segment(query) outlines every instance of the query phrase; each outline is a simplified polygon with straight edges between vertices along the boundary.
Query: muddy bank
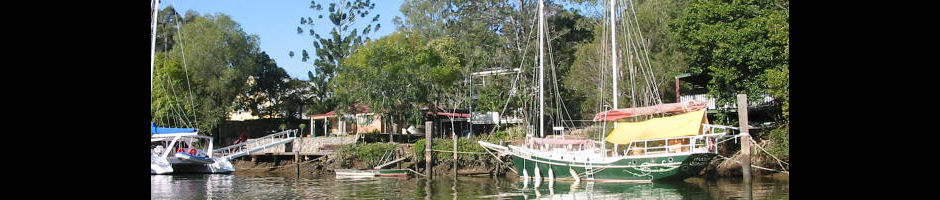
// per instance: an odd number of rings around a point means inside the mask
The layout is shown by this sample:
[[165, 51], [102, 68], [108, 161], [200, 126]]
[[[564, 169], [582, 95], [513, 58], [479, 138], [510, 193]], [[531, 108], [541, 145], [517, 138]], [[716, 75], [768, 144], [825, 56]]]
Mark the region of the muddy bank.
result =
[[269, 161], [258, 161], [256, 162], [248, 160], [233, 160], [233, 164], [236, 169], [235, 174], [252, 176], [250, 175], [267, 176], [274, 175], [286, 177], [294, 177], [298, 176], [298, 163], [299, 165], [299, 177], [309, 177], [332, 176], [332, 169], [329, 169], [329, 159], [325, 156], [314, 159], [312, 159], [295, 163], [293, 159], [285, 160], [278, 160], [277, 162]]
[[[755, 149], [750, 157], [751, 165], [751, 175], [757, 177], [767, 177], [775, 179], [783, 179], [788, 180], [789, 174], [779, 172], [782, 171], [789, 171], [789, 165], [778, 161], [774, 158], [759, 150]], [[745, 156], [742, 152], [738, 151], [726, 159], [721, 156], [717, 156], [713, 159], [708, 167], [702, 171], [700, 175], [711, 177], [738, 177], [742, 176], [742, 166]], [[761, 142], [761, 146], [769, 146], [768, 141]], [[788, 158], [783, 158], [783, 162], [789, 162]], [[768, 169], [761, 169], [752, 166], [759, 166]]]

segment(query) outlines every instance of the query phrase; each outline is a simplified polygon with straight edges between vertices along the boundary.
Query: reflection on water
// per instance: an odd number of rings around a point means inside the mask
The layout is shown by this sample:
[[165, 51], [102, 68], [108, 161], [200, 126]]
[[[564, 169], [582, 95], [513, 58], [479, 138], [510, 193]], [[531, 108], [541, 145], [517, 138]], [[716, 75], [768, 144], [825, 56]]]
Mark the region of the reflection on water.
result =
[[[340, 199], [578, 199], [741, 199], [745, 197], [742, 179], [723, 178], [723, 179], [682, 182], [628, 183], [561, 182], [541, 183], [538, 188], [532, 183], [527, 184], [515, 179], [482, 177], [458, 177], [456, 181], [452, 177], [440, 176], [430, 181], [423, 178], [380, 178], [338, 179], [331, 177], [307, 178], [288, 178], [276, 176], [256, 175], [184, 174], [180, 175], [151, 175], [151, 199]], [[753, 185], [753, 199], [789, 199], [789, 182], [755, 179]]]

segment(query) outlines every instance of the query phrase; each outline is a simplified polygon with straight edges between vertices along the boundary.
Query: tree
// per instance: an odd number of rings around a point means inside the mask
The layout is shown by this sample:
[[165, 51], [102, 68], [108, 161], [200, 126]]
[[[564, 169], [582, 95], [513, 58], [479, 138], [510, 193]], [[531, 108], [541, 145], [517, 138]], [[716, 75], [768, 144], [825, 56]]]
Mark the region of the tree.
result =
[[338, 105], [338, 111], [342, 113], [354, 113], [349, 108], [356, 104], [370, 105], [370, 110], [376, 113], [386, 113], [394, 122], [400, 126], [407, 124], [420, 124], [423, 120], [425, 114], [421, 111], [422, 107], [433, 108], [434, 99], [443, 96], [442, 92], [454, 87], [460, 76], [459, 70], [462, 62], [455, 50], [456, 39], [450, 38], [441, 38], [429, 42], [417, 35], [397, 32], [380, 39], [366, 44], [344, 62], [335, 79], [334, 89]]
[[[635, 6], [631, 7], [620, 4], [624, 17], [617, 19], [617, 49], [621, 52], [618, 57], [620, 64], [618, 82], [619, 94], [619, 108], [642, 106], [642, 102], [637, 103], [641, 105], [630, 105], [630, 90], [634, 85], [630, 85], [627, 68], [630, 54], [627, 54], [627, 33], [625, 24], [629, 24], [631, 29], [640, 28], [631, 35], [640, 43], [635, 46], [645, 46], [648, 52], [640, 52], [639, 55], [649, 55], [649, 65], [655, 85], [647, 86], [638, 81], [635, 87], [638, 92], [655, 88], [663, 103], [676, 102], [672, 81], [674, 76], [686, 72], [685, 53], [679, 50], [676, 39], [669, 37], [670, 30], [667, 22], [682, 15], [682, 10], [688, 4], [683, 1], [660, 1], [635, 1]], [[580, 105], [575, 105], [570, 107], [580, 107], [582, 116], [589, 116], [604, 111], [604, 105], [611, 105], [612, 92], [611, 87], [610, 41], [608, 20], [597, 17], [583, 22], [587, 26], [592, 26], [594, 39], [589, 43], [581, 43], [576, 52], [569, 54], [574, 56], [569, 76], [564, 79], [565, 87], [571, 89], [573, 98], [581, 98]], [[609, 12], [607, 1], [589, 1], [582, 1], [604, 7], [605, 12]], [[639, 65], [640, 59], [633, 57], [634, 65]], [[627, 23], [626, 20], [635, 21]], [[642, 35], [642, 40], [637, 36]]]
[[[768, 149], [788, 159], [789, 138], [789, 0], [783, 0], [700, 1], [691, 2], [684, 17], [670, 23], [674, 31], [674, 36], [679, 39], [682, 50], [688, 52], [690, 71], [694, 73], [708, 74], [713, 78], [707, 83], [708, 94], [716, 98], [719, 104], [736, 102], [736, 94], [743, 93], [748, 95], [750, 103], [757, 100], [767, 93], [776, 99], [772, 111], [783, 117], [776, 117], [779, 127], [770, 131], [769, 138], [775, 144]], [[736, 120], [731, 117], [730, 123]]]
[[789, 30], [788, 0], [705, 1], [701, 0], [691, 2], [683, 17], [671, 22], [671, 26], [682, 50], [687, 52], [689, 69], [693, 73], [707, 74], [713, 77], [707, 85], [709, 95], [717, 98], [718, 104], [731, 103], [736, 102], [736, 94], [743, 93], [748, 94], [750, 101], [757, 101], [764, 94], [770, 94], [780, 102], [776, 107], [782, 107], [781, 114], [788, 118]]
[[[211, 131], [225, 119], [229, 112], [239, 107], [235, 99], [236, 95], [246, 93], [246, 83], [249, 76], [267, 74], [282, 72], [258, 47], [258, 36], [245, 33], [238, 24], [225, 14], [203, 15], [188, 10], [184, 18], [176, 18], [182, 22], [162, 21], [164, 23], [171, 23], [176, 26], [160, 26], [168, 29], [163, 31], [177, 33], [164, 35], [173, 42], [165, 43], [167, 51], [159, 52], [155, 56], [154, 88], [152, 94], [152, 117], [160, 126], [194, 127], [204, 133]], [[264, 82], [270, 80], [266, 77], [257, 81]], [[171, 7], [161, 12], [172, 12]], [[168, 14], [164, 16], [179, 16], [176, 14]]]
[[[522, 73], [517, 76], [487, 76], [485, 87], [474, 86], [472, 90], [477, 99], [472, 100], [474, 111], [510, 111], [536, 108], [537, 102], [531, 97], [538, 92], [536, 65], [538, 43], [536, 33], [536, 26], [537, 1], [527, 0], [510, 1], [492, 0], [475, 1], [465, 0], [425, 1], [410, 0], [404, 2], [401, 8], [402, 13], [407, 17], [405, 21], [397, 20], [398, 31], [411, 31], [431, 39], [444, 37], [457, 38], [456, 49], [466, 60], [468, 69], [462, 69], [467, 73], [487, 70], [520, 68]], [[559, 125], [561, 118], [579, 118], [577, 109], [580, 99], [569, 95], [570, 90], [558, 82], [566, 77], [574, 59], [573, 55], [579, 44], [590, 40], [594, 34], [589, 25], [583, 22], [588, 19], [575, 10], [566, 10], [560, 5], [553, 2], [546, 2], [546, 30], [550, 33], [546, 39], [546, 102], [546, 114], [549, 120]], [[574, 109], [573, 113], [562, 113], [564, 109]], [[474, 76], [474, 83], [478, 83], [482, 78]], [[454, 101], [467, 101], [456, 98]], [[468, 89], [466, 84], [462, 90]]]
[[285, 70], [277, 66], [274, 60], [269, 57], [264, 51], [256, 55], [257, 69], [249, 71], [246, 89], [236, 97], [236, 107], [241, 110], [249, 111], [254, 115], [264, 118], [275, 117], [286, 117], [285, 109], [283, 105], [286, 101], [287, 93], [295, 89], [290, 84], [291, 80]]
[[[300, 17], [300, 24], [297, 28], [297, 34], [304, 34], [305, 32], [314, 37], [313, 43], [315, 55], [313, 62], [315, 70], [307, 73], [314, 87], [311, 91], [315, 94], [316, 98], [311, 112], [326, 112], [332, 109], [335, 104], [331, 98], [334, 93], [330, 90], [331, 81], [337, 74], [336, 70], [342, 62], [365, 42], [370, 41], [369, 35], [382, 27], [378, 22], [380, 15], [371, 15], [371, 11], [376, 5], [369, 0], [332, 1], [324, 14], [324, 5], [316, 1], [311, 1], [311, 9], [318, 13], [316, 20], [312, 17]], [[325, 24], [333, 25], [327, 36], [322, 38], [320, 33], [315, 28]], [[307, 62], [311, 57], [305, 48], [301, 53], [301, 60]], [[358, 19], [369, 20], [362, 23], [356, 23]], [[289, 54], [292, 58], [295, 54], [292, 50]], [[326, 19], [323, 18], [326, 13]]]

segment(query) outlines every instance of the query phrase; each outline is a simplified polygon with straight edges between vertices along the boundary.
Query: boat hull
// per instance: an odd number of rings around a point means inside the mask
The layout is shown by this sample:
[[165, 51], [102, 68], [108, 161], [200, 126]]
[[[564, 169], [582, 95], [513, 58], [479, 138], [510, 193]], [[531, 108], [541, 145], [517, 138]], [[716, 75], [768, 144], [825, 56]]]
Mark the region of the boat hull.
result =
[[162, 173], [154, 173], [153, 161], [152, 164], [152, 174], [159, 174], [182, 173], [197, 173], [220, 174], [224, 174], [231, 173], [235, 171], [234, 167], [231, 162], [225, 159], [219, 158], [210, 158], [213, 163], [207, 164], [203, 164], [203, 162], [195, 162], [192, 160], [188, 160], [182, 159], [178, 157], [172, 157], [167, 159], [170, 166], [169, 170]]
[[654, 157], [632, 158], [624, 158], [611, 163], [598, 163], [567, 161], [551, 159], [534, 156], [527, 156], [511, 155], [517, 171], [520, 175], [526, 173], [531, 177], [535, 177], [537, 171], [540, 177], [550, 177], [549, 172], [553, 172], [552, 176], [557, 179], [575, 179], [571, 172], [572, 169], [580, 180], [595, 181], [644, 181], [667, 180], [680, 180], [697, 175], [701, 170], [705, 168], [716, 154], [710, 153], [694, 153], [696, 154], [672, 155]]
[[390, 169], [368, 170], [341, 169], [336, 169], [335, 173], [337, 177], [377, 177], [375, 176], [382, 177], [408, 177], [408, 169]]

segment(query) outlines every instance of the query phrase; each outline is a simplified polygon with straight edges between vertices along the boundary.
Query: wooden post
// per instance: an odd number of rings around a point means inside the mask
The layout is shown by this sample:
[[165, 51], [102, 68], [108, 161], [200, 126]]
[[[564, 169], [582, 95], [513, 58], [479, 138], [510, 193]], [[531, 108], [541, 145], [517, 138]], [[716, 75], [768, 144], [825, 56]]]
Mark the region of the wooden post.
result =
[[750, 160], [750, 138], [748, 124], [748, 111], [747, 94], [738, 94], [737, 97], [738, 104], [737, 104], [739, 120], [739, 126], [741, 134], [741, 151], [744, 156], [744, 160], [742, 166], [742, 173], [743, 175], [746, 193], [746, 199], [752, 199], [751, 191], [752, 191], [751, 185]]
[[[451, 132], [452, 130], [453, 144], [453, 175], [455, 179], [455, 183], [456, 182], [457, 170], [457, 158], [458, 160], [457, 149], [458, 137], [456, 134], [455, 128], [452, 127]], [[470, 121], [469, 116], [467, 119], [469, 123]]]
[[676, 102], [681, 102], [680, 99], [681, 99], [680, 88], [680, 80], [679, 78], [675, 78], [675, 84], [676, 98]]
[[297, 146], [301, 147], [299, 148], [295, 148], [294, 150], [295, 153], [294, 162], [296, 166], [296, 173], [299, 179], [300, 173], [300, 167], [301, 169], [299, 156], [301, 149], [302, 151], [303, 143], [303, 139], [304, 138], [300, 137], [292, 141], [300, 145], [294, 145]]
[[425, 159], [426, 163], [425, 168], [425, 173], [430, 181], [431, 177], [432, 178], [432, 144], [432, 140], [433, 122], [431, 121], [426, 121], [425, 124], [425, 135], [426, 139], [425, 148]]

